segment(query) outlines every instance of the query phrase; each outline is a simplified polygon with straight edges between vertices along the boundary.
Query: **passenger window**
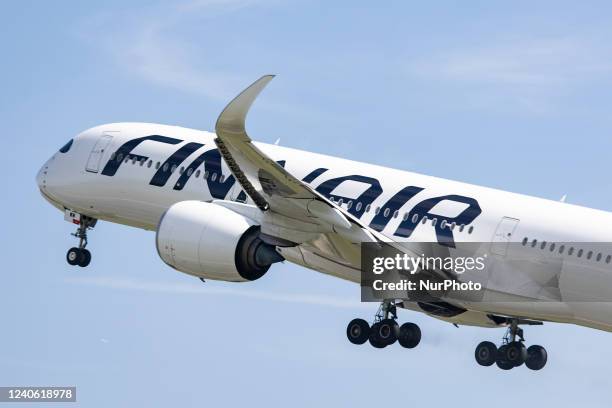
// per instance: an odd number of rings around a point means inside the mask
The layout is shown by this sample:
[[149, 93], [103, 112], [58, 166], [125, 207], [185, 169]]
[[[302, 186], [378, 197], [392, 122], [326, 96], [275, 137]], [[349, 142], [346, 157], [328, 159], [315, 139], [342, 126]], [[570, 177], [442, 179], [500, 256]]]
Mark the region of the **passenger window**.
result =
[[220, 175], [219, 180], [219, 182], [222, 182], [220, 183], [224, 182], [225, 178], [225, 177], [224, 175]]
[[554, 244], [556, 243], [551, 243], [550, 248], [551, 253], [553, 251], [554, 251], [556, 245]]
[[110, 161], [115, 160], [116, 156], [116, 152], [113, 152], [110, 156]]
[[390, 210], [389, 208], [386, 208], [383, 214], [384, 217], [387, 218], [389, 216]]
[[456, 226], [456, 223], [454, 222], [450, 224], [452, 225], [451, 226], [450, 228], [452, 232], [455, 228]]
[[366, 214], [367, 213], [369, 212], [371, 208], [371, 204], [368, 204], [365, 209]]
[[425, 224], [427, 221], [427, 216], [423, 216], [422, 220], [421, 221], [422, 224]]
[[162, 170], [164, 171], [162, 172], [167, 172], [169, 168], [169, 164], [167, 163], [166, 162], [163, 166]]
[[208, 170], [207, 169], [204, 173], [203, 177], [204, 179], [208, 179], [210, 174]]
[[140, 164], [141, 168], [143, 166], [146, 161], [147, 160], [143, 158], [144, 159], [141, 159]]
[[443, 220], [440, 225], [440, 226], [443, 230], [446, 226], [447, 224], [447, 221], [445, 220]]
[[147, 167], [150, 168], [151, 168], [152, 164], [152, 160], [149, 160], [147, 164]]
[[463, 232], [464, 228], [465, 228], [465, 224], [461, 224], [459, 230], [459, 232]]
[[559, 253], [562, 254], [563, 254], [565, 247], [564, 245], [561, 245], [559, 249]]
[[179, 174], [183, 174], [184, 172], [184, 168], [182, 165], [179, 172]]
[[474, 229], [473, 225], [472, 227], [471, 225], [468, 230], [468, 234], [472, 234], [472, 233]]
[[136, 164], [136, 157], [132, 157], [132, 164]]
[[578, 257], [580, 258], [582, 256], [583, 252], [582, 248], [581, 250], [580, 248], [577, 254]]
[[607, 255], [606, 258], [605, 262], [608, 264], [609, 264], [612, 259], [612, 256], [611, 255]]
[[[414, 214], [412, 218], [412, 221], [415, 225], [418, 221], [418, 217], [419, 218], [418, 214]], [[408, 215], [408, 213], [405, 213], [404, 219], [407, 219]]]
[[190, 167], [187, 171], [187, 176], [190, 177], [191, 177], [191, 176], [193, 173], [193, 169], [191, 168]]
[[126, 156], [124, 162], [124, 163], [128, 163], [129, 159], [129, 156]]
[[528, 240], [528, 239], [526, 236], [524, 239], [523, 237], [522, 244], [524, 246], [527, 244]]
[[347, 204], [347, 210], [350, 210], [353, 204], [353, 201], [351, 200], [349, 200]]
[[394, 213], [393, 218], [397, 218], [399, 214], [399, 212], [397, 209]]
[[541, 244], [541, 247], [540, 247], [542, 250], [545, 249], [547, 243], [545, 242], [547, 241], [543, 241]]
[[358, 213], [360, 211], [362, 207], [362, 203], [360, 202], [359, 201], [356, 205], [355, 209]]
[[201, 171], [199, 170], [197, 170], [195, 174], [195, 177], [198, 178], [199, 178]]
[[534, 238], [531, 244], [531, 247], [534, 248], [537, 244], [537, 240], [535, 239]]
[[123, 158], [123, 154], [121, 153], [120, 152], [117, 156], [117, 162], [122, 162]]
[[435, 227], [437, 223], [437, 218], [433, 218], [432, 221], [432, 226], [433, 226]]
[[598, 253], [596, 258], [597, 262], [600, 262], [602, 257], [602, 254], [600, 253]]
[[572, 248], [571, 246], [568, 251], [568, 255], [572, 256], [571, 255], [573, 254], [574, 250], [573, 246]]
[[378, 215], [380, 212], [380, 207], [377, 207], [375, 210], [375, 215]]
[[343, 204], [343, 200], [341, 197], [339, 200], [338, 198], [337, 205], [340, 206]]
[[177, 168], [176, 164], [175, 166], [174, 164], [171, 168], [171, 174], [174, 173]]
[[159, 169], [161, 164], [158, 160], [158, 162], [156, 162], [156, 164], [155, 168], [158, 169]]
[[591, 260], [590, 259], [592, 258], [593, 252], [591, 251], [590, 250], [587, 254], [587, 259]]

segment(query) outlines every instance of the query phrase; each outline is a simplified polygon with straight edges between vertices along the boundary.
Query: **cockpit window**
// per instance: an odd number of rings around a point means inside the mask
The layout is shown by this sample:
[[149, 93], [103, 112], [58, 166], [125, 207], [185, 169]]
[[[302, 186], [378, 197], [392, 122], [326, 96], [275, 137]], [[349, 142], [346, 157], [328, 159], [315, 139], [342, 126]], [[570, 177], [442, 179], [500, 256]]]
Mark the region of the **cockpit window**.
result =
[[68, 152], [70, 149], [73, 143], [73, 139], [71, 139], [71, 140], [64, 145], [64, 146], [59, 149], [59, 152], [64, 153]]

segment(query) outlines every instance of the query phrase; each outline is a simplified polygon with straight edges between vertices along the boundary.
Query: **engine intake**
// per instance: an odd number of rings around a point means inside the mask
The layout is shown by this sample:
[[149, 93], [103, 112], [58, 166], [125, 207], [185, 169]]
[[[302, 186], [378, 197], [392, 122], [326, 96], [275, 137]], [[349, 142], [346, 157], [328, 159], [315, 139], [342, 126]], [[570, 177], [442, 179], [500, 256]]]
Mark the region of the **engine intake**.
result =
[[256, 280], [265, 274], [272, 264], [284, 260], [276, 251], [274, 246], [267, 244], [260, 239], [260, 227], [251, 220], [220, 205], [198, 201], [184, 201], [175, 204], [168, 209], [161, 218], [156, 235], [156, 244], [159, 255], [166, 264], [182, 272], [209, 279], [236, 282]]

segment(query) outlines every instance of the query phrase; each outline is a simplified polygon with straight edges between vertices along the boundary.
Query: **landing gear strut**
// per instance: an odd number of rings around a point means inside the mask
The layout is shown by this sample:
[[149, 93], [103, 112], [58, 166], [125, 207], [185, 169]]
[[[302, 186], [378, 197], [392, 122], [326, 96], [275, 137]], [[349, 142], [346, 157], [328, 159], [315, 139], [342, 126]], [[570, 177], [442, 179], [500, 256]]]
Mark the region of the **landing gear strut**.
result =
[[547, 353], [543, 346], [533, 345], [526, 349], [524, 344], [525, 340], [523, 334], [523, 330], [518, 326], [519, 322], [518, 319], [511, 319], [510, 324], [502, 340], [502, 344], [498, 349], [492, 342], [486, 341], [482, 342], [476, 347], [475, 356], [477, 363], [483, 366], [489, 366], [496, 364], [501, 370], [508, 370], [525, 364], [530, 370], [539, 370], [545, 366], [547, 359]]
[[91, 260], [91, 255], [90, 251], [86, 249], [87, 243], [87, 231], [95, 226], [97, 220], [88, 216], [80, 215], [80, 222], [76, 232], [71, 234], [72, 235], [79, 239], [79, 243], [78, 247], [73, 247], [68, 250], [66, 257], [67, 262], [71, 265], [77, 265], [81, 267], [84, 267], [88, 266]]
[[350, 342], [354, 344], [364, 344], [367, 340], [374, 348], [383, 348], [397, 342], [402, 346], [406, 348], [413, 348], [417, 346], [421, 338], [421, 332], [419, 327], [413, 323], [405, 323], [399, 326], [397, 322], [397, 310], [394, 301], [385, 300], [380, 306], [374, 318], [374, 322], [371, 327], [364, 319], [357, 318], [351, 321], [347, 327], [347, 336]]

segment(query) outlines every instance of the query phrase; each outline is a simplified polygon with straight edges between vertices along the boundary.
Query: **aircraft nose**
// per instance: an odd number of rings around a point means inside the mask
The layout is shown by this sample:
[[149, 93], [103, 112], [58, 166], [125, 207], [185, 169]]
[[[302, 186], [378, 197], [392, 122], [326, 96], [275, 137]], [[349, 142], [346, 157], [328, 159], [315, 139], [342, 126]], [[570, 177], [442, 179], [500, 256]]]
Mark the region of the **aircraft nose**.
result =
[[49, 167], [49, 161], [47, 161], [39, 170], [36, 176], [36, 182], [38, 186], [38, 187], [41, 191], [45, 191], [47, 187], [47, 182]]

